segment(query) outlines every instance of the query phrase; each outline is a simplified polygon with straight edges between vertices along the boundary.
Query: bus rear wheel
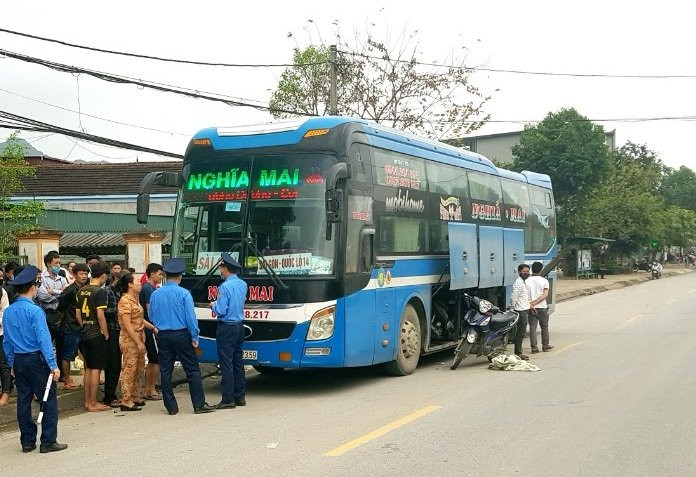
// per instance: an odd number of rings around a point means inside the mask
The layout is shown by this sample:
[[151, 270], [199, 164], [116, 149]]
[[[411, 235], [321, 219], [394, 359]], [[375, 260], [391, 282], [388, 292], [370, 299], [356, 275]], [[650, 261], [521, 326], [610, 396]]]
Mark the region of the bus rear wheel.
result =
[[275, 367], [259, 365], [254, 365], [253, 368], [258, 372], [263, 375], [277, 375], [283, 373], [284, 369], [285, 368], [279, 367]]
[[421, 331], [419, 317], [414, 307], [410, 304], [405, 307], [400, 323], [397, 347], [397, 355], [395, 360], [384, 365], [387, 373], [396, 376], [403, 376], [411, 374], [415, 371], [419, 360], [421, 349]]

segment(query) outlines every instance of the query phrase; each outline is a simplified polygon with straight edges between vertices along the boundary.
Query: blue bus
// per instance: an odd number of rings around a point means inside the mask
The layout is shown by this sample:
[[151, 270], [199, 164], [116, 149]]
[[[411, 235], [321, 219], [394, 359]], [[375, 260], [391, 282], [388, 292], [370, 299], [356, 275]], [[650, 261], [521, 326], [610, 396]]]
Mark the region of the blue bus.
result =
[[[248, 127], [203, 129], [193, 137], [186, 151], [181, 173], [151, 173], [142, 180], [138, 200], [138, 220], [147, 221], [150, 189], [155, 185], [179, 188], [170, 256], [185, 257], [188, 271], [182, 283], [194, 296], [201, 334], [202, 361], [217, 362], [215, 339], [217, 324], [208, 304], [216, 299], [220, 277], [215, 273], [221, 252], [231, 252], [243, 267], [241, 274], [249, 286], [244, 322], [246, 329], [244, 361], [263, 373], [301, 367], [349, 367], [383, 364], [389, 373], [402, 376], [414, 372], [420, 356], [454, 346], [462, 289], [505, 307], [520, 262], [551, 261], [556, 253], [555, 213], [550, 177], [532, 172], [516, 173], [498, 168], [481, 155], [355, 118], [323, 117]], [[551, 303], [555, 302], [555, 274], [550, 273]]]

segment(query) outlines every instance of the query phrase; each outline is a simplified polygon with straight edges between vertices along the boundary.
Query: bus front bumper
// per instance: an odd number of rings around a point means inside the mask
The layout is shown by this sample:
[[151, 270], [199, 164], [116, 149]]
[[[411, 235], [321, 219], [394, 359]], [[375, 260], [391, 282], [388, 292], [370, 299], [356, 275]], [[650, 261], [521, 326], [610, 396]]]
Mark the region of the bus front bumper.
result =
[[[344, 363], [344, 351], [343, 340], [338, 338], [340, 334], [335, 329], [332, 337], [325, 340], [307, 341], [307, 334], [309, 327], [309, 321], [296, 324], [292, 333], [287, 339], [270, 341], [245, 341], [243, 347], [243, 361], [245, 365], [262, 366], [284, 368], [319, 367], [324, 368], [341, 367]], [[218, 362], [217, 348], [215, 340], [203, 338], [200, 345], [203, 352], [200, 358], [200, 362]]]

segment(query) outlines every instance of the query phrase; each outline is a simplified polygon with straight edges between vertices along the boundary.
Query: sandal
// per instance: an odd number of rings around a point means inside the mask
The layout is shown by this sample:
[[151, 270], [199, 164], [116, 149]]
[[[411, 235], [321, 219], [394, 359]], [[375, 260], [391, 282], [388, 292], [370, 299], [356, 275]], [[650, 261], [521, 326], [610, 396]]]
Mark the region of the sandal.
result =
[[162, 397], [159, 395], [155, 394], [153, 395], [147, 395], [143, 398], [146, 400], [153, 401], [158, 401], [162, 400]]
[[135, 405], [141, 407], [146, 405], [146, 402], [144, 401], [133, 401]]

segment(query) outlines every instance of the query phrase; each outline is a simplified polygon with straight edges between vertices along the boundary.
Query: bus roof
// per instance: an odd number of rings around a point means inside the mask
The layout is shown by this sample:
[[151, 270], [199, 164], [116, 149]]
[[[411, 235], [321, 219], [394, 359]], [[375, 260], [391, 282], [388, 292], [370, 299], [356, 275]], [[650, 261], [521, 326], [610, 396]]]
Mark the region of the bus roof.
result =
[[371, 144], [388, 148], [403, 153], [420, 156], [432, 160], [497, 175], [551, 189], [550, 176], [527, 171], [518, 173], [498, 168], [485, 156], [437, 141], [419, 137], [410, 133], [392, 128], [363, 119], [346, 117], [323, 116], [261, 124], [233, 127], [223, 127], [203, 129], [194, 135], [194, 139], [209, 138], [214, 149], [241, 149], [290, 145], [299, 143], [308, 131], [316, 129], [330, 129], [341, 124], [352, 123], [362, 124], [368, 140]]

